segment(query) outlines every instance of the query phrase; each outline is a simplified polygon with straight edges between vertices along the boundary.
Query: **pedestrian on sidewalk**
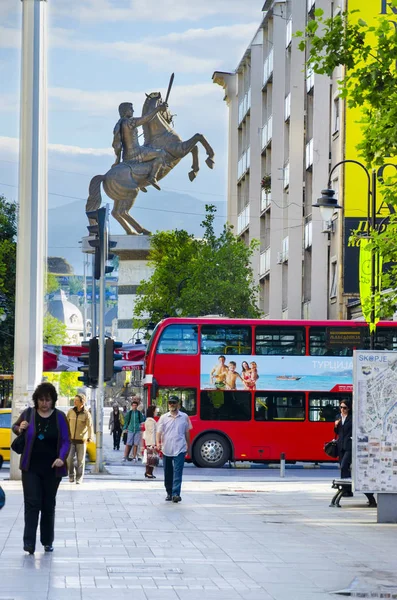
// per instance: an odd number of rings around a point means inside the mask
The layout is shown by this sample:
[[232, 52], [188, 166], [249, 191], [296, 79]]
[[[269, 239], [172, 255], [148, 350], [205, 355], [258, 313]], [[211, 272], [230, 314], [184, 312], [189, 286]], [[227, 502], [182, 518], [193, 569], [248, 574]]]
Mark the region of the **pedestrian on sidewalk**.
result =
[[186, 454], [190, 446], [190, 430], [192, 427], [188, 415], [179, 410], [179, 398], [173, 394], [168, 401], [169, 412], [161, 416], [157, 426], [156, 440], [157, 450], [163, 452], [164, 478], [164, 482], [167, 494], [165, 500], [177, 503], [181, 501], [181, 489], [183, 468]]
[[[350, 402], [342, 400], [339, 407], [341, 411], [341, 415], [335, 422], [334, 432], [339, 436], [337, 440], [341, 474], [341, 479], [351, 479], [352, 475], [351, 471], [352, 457], [352, 426], [353, 422], [352, 413], [352, 408]], [[370, 507], [376, 507], [377, 505], [374, 495], [371, 493], [365, 493]], [[353, 496], [353, 492], [344, 492], [344, 496]]]
[[156, 433], [157, 425], [154, 417], [156, 409], [155, 404], [148, 407], [146, 413], [145, 430], [143, 433], [143, 437], [146, 453], [146, 465], [145, 478], [154, 479], [156, 478], [153, 473], [154, 469], [158, 464], [159, 460], [156, 448]]
[[138, 406], [138, 401], [134, 398], [131, 404], [131, 409], [125, 417], [123, 432], [127, 431], [127, 440], [124, 455], [122, 462], [126, 462], [128, 458], [132, 447], [132, 461], [137, 462], [137, 452], [141, 442], [141, 423], [145, 422], [145, 417], [141, 412], [137, 410]]
[[46, 552], [53, 552], [56, 497], [61, 478], [67, 475], [66, 461], [70, 447], [70, 437], [67, 419], [63, 412], [54, 407], [57, 400], [57, 391], [51, 383], [45, 382], [37, 387], [33, 394], [34, 408], [25, 409], [11, 428], [16, 435], [25, 434], [25, 445], [20, 461], [24, 500], [24, 518], [25, 522], [23, 538], [24, 551], [33, 555], [35, 551], [37, 526], [40, 513], [40, 540]]
[[67, 414], [67, 419], [69, 424], [71, 435], [71, 447], [68, 459], [69, 482], [78, 484], [82, 483], [84, 475], [87, 442], [92, 442], [93, 434], [92, 418], [90, 413], [85, 406], [86, 399], [85, 395], [78, 393], [74, 399], [74, 407], [69, 410]]
[[124, 423], [124, 417], [122, 413], [121, 413], [117, 404], [114, 404], [112, 411], [109, 418], [109, 426], [110, 434], [113, 435], [113, 450], [120, 450], [120, 441], [122, 430]]

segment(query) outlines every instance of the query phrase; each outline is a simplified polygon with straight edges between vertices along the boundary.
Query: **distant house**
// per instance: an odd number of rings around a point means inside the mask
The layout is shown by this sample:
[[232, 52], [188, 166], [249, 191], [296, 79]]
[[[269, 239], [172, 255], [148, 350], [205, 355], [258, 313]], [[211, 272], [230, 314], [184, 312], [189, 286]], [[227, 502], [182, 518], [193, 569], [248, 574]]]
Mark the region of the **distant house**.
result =
[[80, 345], [83, 338], [83, 317], [79, 308], [74, 304], [68, 300], [64, 290], [60, 290], [55, 293], [54, 298], [49, 301], [47, 307], [47, 313], [48, 313], [66, 325], [67, 331], [67, 343], [73, 345]]

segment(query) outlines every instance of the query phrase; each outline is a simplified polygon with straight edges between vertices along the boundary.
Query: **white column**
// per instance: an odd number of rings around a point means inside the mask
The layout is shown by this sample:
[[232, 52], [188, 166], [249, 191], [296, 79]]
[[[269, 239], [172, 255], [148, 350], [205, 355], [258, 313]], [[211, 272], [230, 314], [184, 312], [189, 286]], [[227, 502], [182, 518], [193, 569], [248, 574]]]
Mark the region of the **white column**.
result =
[[[31, 398], [32, 392], [42, 378], [43, 358], [43, 324], [44, 280], [46, 272], [47, 237], [47, 71], [46, 67], [47, 27], [46, 18], [47, 0], [22, 0], [23, 14], [22, 37], [22, 55], [20, 127], [19, 200], [19, 211], [16, 286], [14, 382], [12, 416], [13, 422]], [[11, 462], [11, 479], [17, 479], [21, 476], [18, 467], [19, 457], [12, 453]]]

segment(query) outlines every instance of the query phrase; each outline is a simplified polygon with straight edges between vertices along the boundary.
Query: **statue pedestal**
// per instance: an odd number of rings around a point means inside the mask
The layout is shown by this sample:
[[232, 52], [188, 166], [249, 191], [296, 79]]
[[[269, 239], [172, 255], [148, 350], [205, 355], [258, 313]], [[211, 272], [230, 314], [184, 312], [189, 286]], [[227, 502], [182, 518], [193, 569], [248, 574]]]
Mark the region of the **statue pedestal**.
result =
[[137, 236], [123, 235], [118, 236], [111, 236], [112, 241], [116, 241], [117, 245], [112, 251], [119, 256], [118, 305], [118, 329], [116, 339], [124, 343], [130, 341], [133, 335], [132, 321], [133, 311], [137, 296], [137, 287], [142, 280], [150, 278], [153, 271], [148, 265], [148, 257], [150, 245], [150, 236], [146, 235]]
[[[111, 240], [117, 242], [117, 246], [111, 251], [119, 257], [118, 284], [118, 325], [116, 335], [116, 340], [125, 343], [130, 341], [135, 331], [132, 326], [133, 311], [136, 300], [136, 293], [138, 285], [142, 280], [150, 277], [153, 271], [148, 265], [148, 258], [150, 246], [150, 235], [144, 235], [136, 236], [132, 235], [111, 235]], [[92, 254], [93, 249], [88, 243], [88, 237], [84, 237], [82, 243], [82, 251]]]

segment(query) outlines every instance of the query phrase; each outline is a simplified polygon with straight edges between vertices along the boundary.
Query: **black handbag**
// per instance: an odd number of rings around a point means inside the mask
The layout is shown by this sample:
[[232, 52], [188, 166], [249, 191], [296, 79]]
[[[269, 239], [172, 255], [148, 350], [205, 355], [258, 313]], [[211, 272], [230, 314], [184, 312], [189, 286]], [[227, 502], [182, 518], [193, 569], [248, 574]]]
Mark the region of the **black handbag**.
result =
[[127, 431], [124, 431], [123, 434], [122, 438], [123, 440], [124, 445], [126, 445], [127, 441]]
[[333, 458], [337, 458], [339, 453], [338, 451], [337, 440], [334, 439], [324, 444], [324, 451], [329, 457]]
[[[13, 441], [11, 445], [11, 449], [17, 454], [21, 455], [23, 453], [25, 446], [25, 431], [27, 430], [23, 430]], [[28, 420], [30, 424], [30, 421], [32, 413], [32, 409], [30, 407], [28, 410], [29, 416], [27, 413], [25, 421], [26, 420]]]

